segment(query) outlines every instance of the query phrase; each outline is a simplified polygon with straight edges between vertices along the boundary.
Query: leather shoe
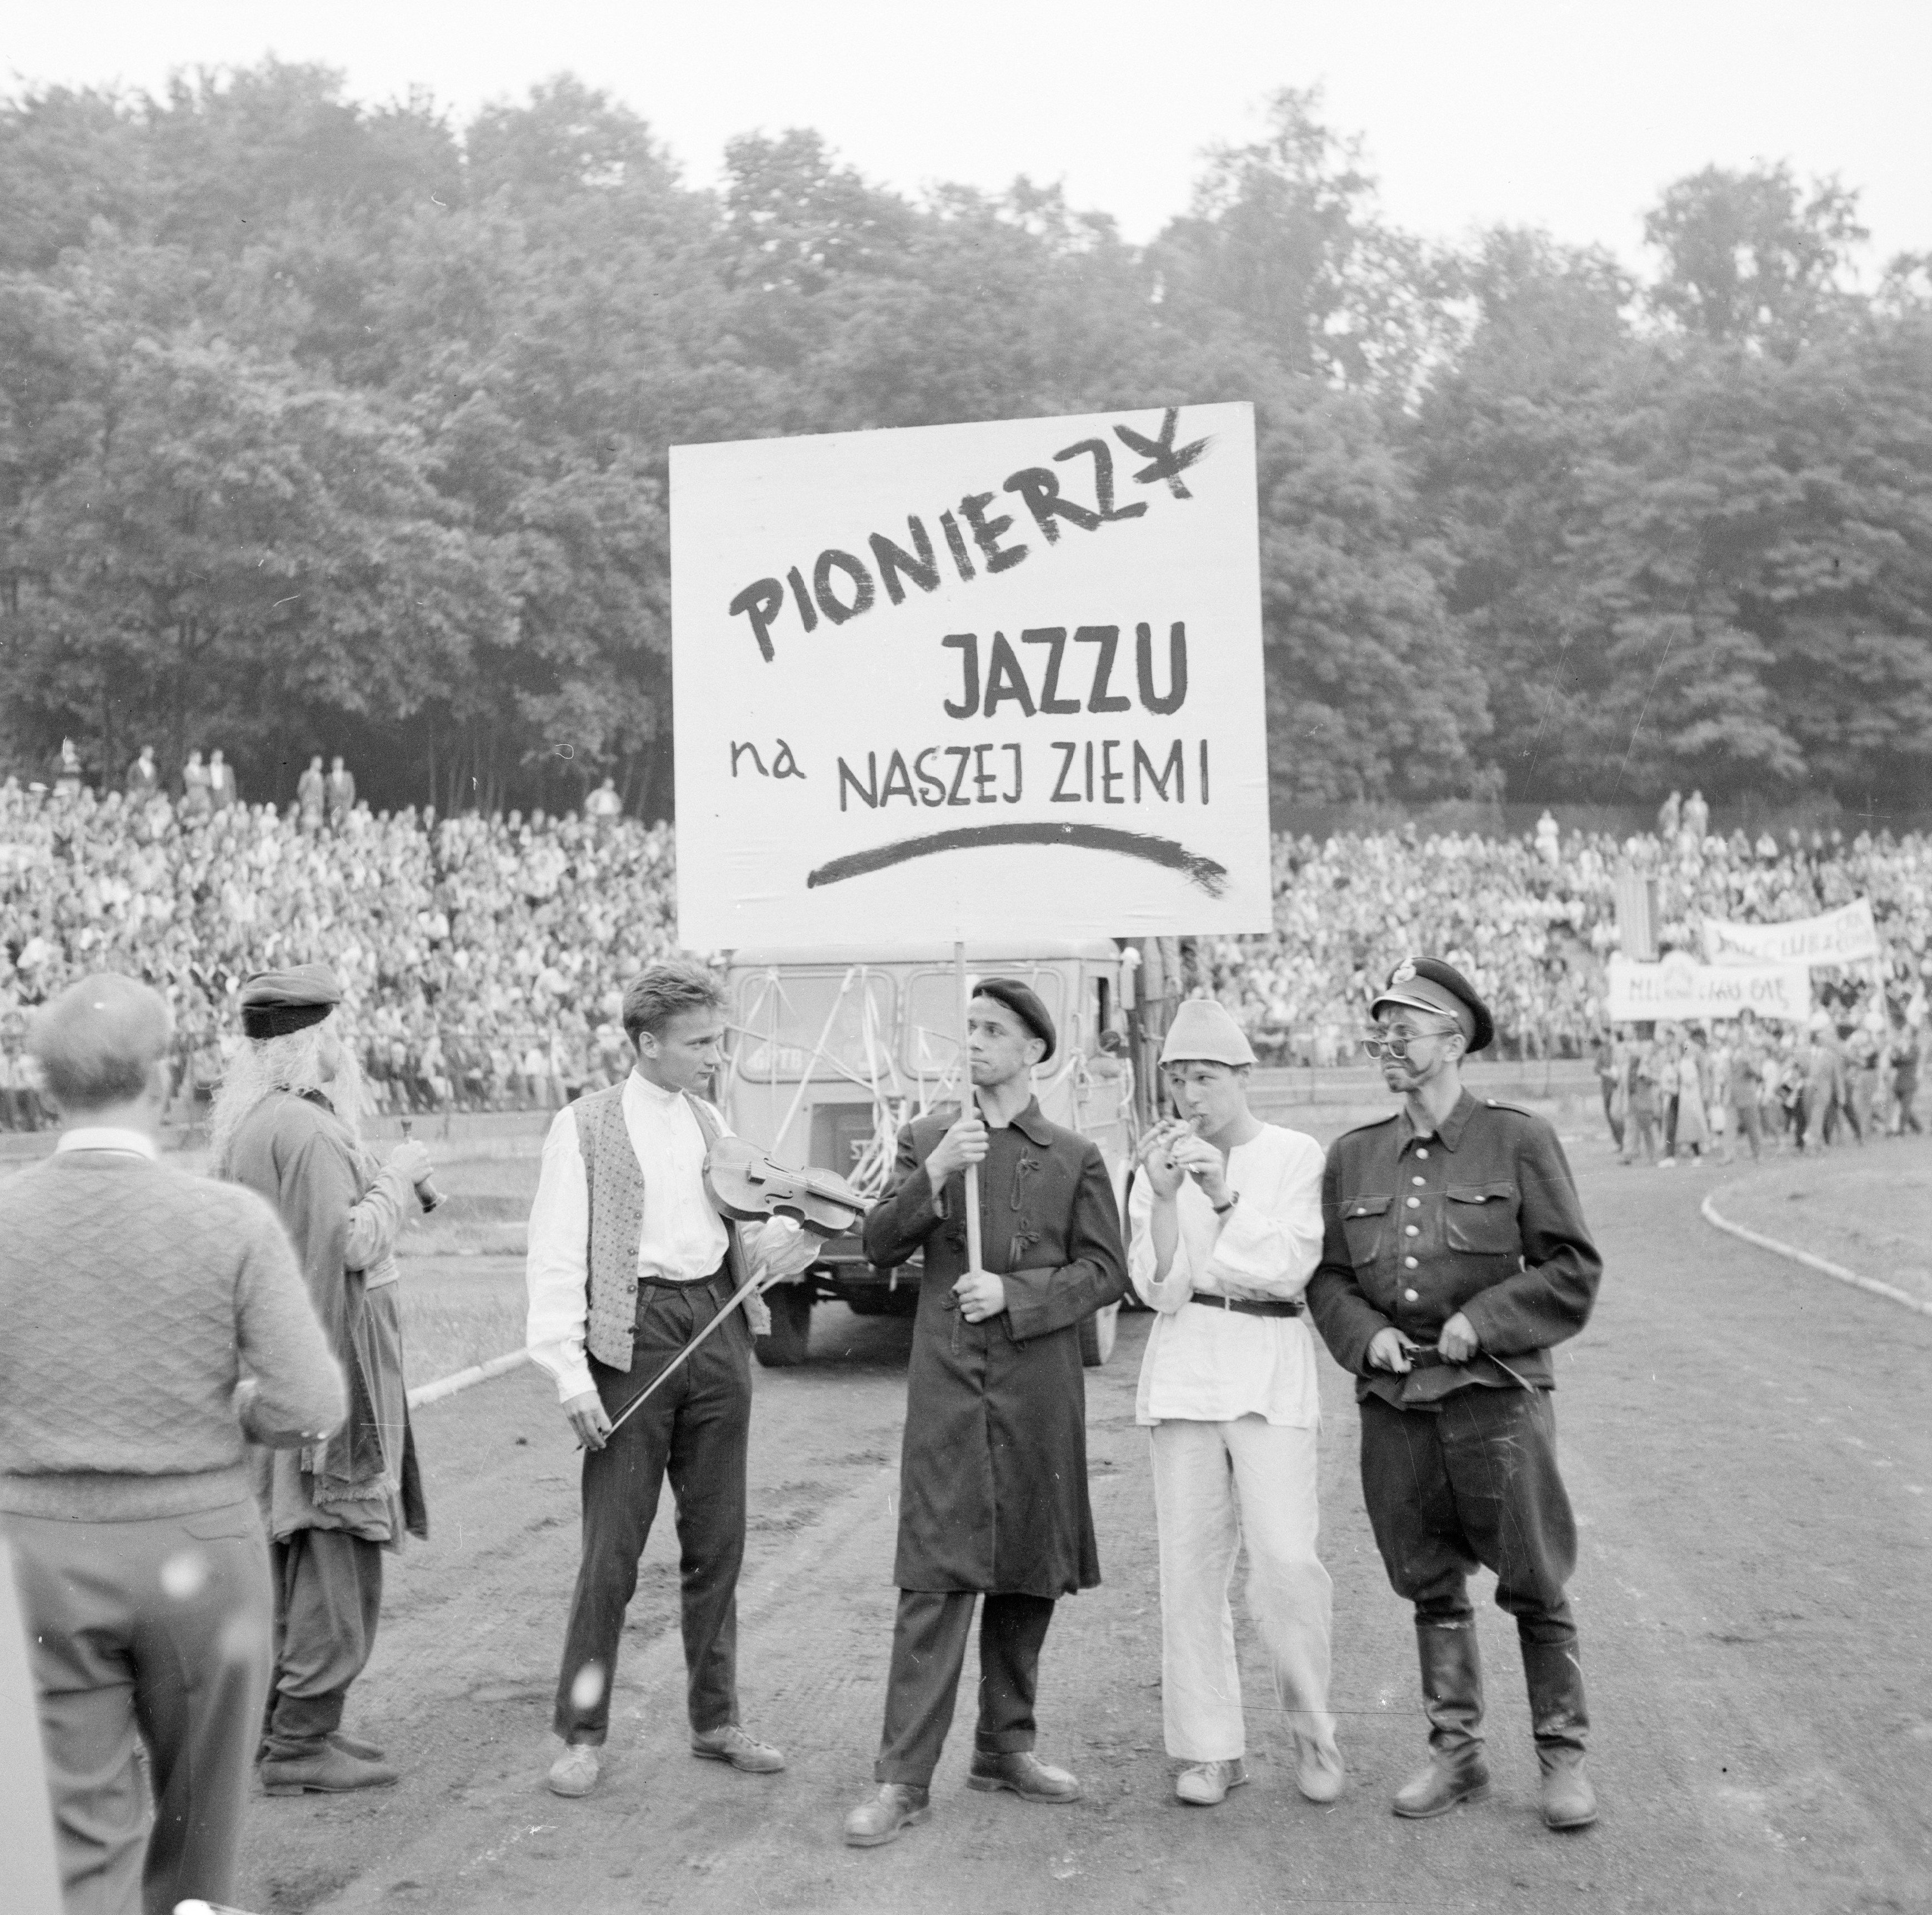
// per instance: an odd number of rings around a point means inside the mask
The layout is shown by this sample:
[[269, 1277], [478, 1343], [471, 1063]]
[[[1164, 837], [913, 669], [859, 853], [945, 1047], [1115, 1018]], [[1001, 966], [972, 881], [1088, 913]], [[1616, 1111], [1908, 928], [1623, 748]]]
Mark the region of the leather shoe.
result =
[[1051, 1803], [1068, 1803], [1080, 1798], [1080, 1784], [1070, 1772], [1042, 1763], [1030, 1751], [990, 1752], [976, 1750], [972, 1757], [968, 1781], [969, 1788], [983, 1792], [1009, 1790], [1028, 1800]]
[[880, 1846], [896, 1839], [902, 1829], [926, 1820], [930, 1815], [928, 1789], [909, 1784], [889, 1783], [880, 1785], [874, 1798], [860, 1805], [848, 1814], [844, 1825], [844, 1839], [848, 1845], [861, 1847]]
[[771, 1773], [783, 1770], [786, 1766], [785, 1757], [778, 1748], [754, 1739], [738, 1724], [732, 1724], [712, 1731], [692, 1733], [691, 1746], [693, 1754], [701, 1758], [725, 1762], [741, 1772], [749, 1773]]
[[1582, 1755], [1580, 1751], [1564, 1750], [1554, 1751], [1538, 1749], [1542, 1770], [1540, 1797], [1542, 1815], [1547, 1826], [1555, 1830], [1571, 1830], [1588, 1826], [1597, 1819], [1598, 1808], [1592, 1785], [1584, 1771]]
[[1424, 1819], [1441, 1815], [1464, 1802], [1478, 1803], [1489, 1798], [1491, 1782], [1486, 1765], [1478, 1760], [1452, 1768], [1433, 1760], [1411, 1778], [1396, 1793], [1391, 1805], [1394, 1814], [1408, 1819]]
[[361, 1759], [326, 1739], [309, 1752], [272, 1757], [261, 1763], [260, 1772], [266, 1793], [275, 1796], [298, 1796], [307, 1792], [339, 1793], [392, 1785], [400, 1779], [398, 1770], [382, 1763]]
[[1245, 1784], [1249, 1779], [1242, 1757], [1208, 1761], [1187, 1767], [1177, 1776], [1174, 1790], [1178, 1799], [1188, 1805], [1210, 1806], [1221, 1804], [1232, 1789]]
[[562, 1796], [574, 1798], [587, 1796], [596, 1785], [601, 1769], [601, 1754], [598, 1746], [589, 1744], [568, 1745], [549, 1770], [546, 1782], [551, 1792]]

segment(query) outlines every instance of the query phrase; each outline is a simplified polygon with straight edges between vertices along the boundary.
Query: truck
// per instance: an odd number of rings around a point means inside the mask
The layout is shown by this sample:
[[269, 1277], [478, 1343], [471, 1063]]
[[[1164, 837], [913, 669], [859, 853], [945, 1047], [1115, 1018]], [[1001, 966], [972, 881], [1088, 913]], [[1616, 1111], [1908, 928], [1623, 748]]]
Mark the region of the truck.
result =
[[[833, 1170], [869, 1198], [882, 1193], [890, 1180], [899, 1128], [934, 1106], [958, 1102], [961, 1087], [960, 1006], [952, 947], [938, 944], [809, 950], [747, 948], [730, 953], [728, 966], [729, 1044], [719, 1091], [731, 1128], [782, 1163]], [[1039, 993], [1053, 1017], [1060, 1040], [1053, 1058], [1036, 1073], [1035, 1093], [1048, 1118], [1093, 1139], [1100, 1146], [1124, 1211], [1136, 1141], [1152, 1114], [1153, 1061], [1178, 989], [1180, 962], [1172, 940], [1092, 940], [968, 944], [968, 975], [1018, 977]], [[814, 1303], [836, 1298], [859, 1315], [911, 1315], [918, 1306], [918, 1262], [889, 1270], [871, 1264], [856, 1230], [828, 1240], [810, 1268], [766, 1292], [772, 1327], [755, 1346], [761, 1364], [782, 1368], [806, 1360]], [[1114, 1349], [1118, 1304], [1096, 1313], [1079, 1329], [1083, 1358], [1090, 1367], [1105, 1364]]]

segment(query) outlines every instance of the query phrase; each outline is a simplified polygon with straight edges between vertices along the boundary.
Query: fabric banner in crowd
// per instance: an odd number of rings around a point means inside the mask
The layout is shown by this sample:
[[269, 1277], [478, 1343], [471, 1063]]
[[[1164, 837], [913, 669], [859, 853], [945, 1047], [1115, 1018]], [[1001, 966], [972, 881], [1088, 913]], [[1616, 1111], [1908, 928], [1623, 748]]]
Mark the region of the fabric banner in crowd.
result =
[[1743, 923], [1706, 919], [1703, 928], [1706, 956], [1714, 965], [1789, 963], [1807, 965], [1837, 965], [1863, 962], [1880, 956], [1880, 945], [1869, 899], [1862, 899], [1816, 917], [1772, 923]]
[[676, 447], [670, 452], [680, 940], [696, 950], [901, 939], [1263, 932], [1272, 924], [1252, 409], [1244, 403]]
[[1761, 1019], [1802, 1022], [1811, 1009], [1809, 971], [1802, 964], [1702, 965], [1682, 953], [1672, 953], [1658, 963], [1637, 963], [1614, 956], [1609, 960], [1606, 1014], [1612, 1022], [1665, 1020], [1682, 1022], [1701, 1022], [1735, 1019], [1747, 1009]]

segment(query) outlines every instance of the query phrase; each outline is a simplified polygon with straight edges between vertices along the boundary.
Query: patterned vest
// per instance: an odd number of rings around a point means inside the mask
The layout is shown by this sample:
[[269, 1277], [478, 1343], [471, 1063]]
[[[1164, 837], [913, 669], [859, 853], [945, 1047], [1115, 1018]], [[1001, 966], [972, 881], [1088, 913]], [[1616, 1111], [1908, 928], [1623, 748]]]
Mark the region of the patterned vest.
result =
[[[644, 1213], [645, 1181], [624, 1118], [622, 1084], [580, 1097], [572, 1106], [589, 1195], [588, 1305], [586, 1341], [589, 1353], [603, 1365], [626, 1371], [631, 1369], [638, 1282], [638, 1259]], [[721, 1124], [709, 1104], [686, 1094], [708, 1148], [722, 1133]], [[743, 1253], [736, 1225], [727, 1220], [728, 1257], [735, 1286], [744, 1280]]]

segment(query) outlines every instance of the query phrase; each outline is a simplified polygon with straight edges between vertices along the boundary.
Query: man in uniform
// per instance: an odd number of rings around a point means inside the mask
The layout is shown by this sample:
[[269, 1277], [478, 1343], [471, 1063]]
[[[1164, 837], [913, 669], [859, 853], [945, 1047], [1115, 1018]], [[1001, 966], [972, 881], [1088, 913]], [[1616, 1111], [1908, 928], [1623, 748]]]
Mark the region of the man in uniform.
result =
[[328, 1440], [263, 1454], [263, 1491], [278, 1588], [276, 1664], [260, 1775], [268, 1793], [336, 1793], [394, 1784], [398, 1775], [375, 1747], [342, 1731], [346, 1695], [371, 1654], [380, 1614], [385, 1550], [400, 1550], [404, 1532], [427, 1537], [427, 1518], [406, 1401], [397, 1238], [416, 1185], [430, 1175], [429, 1156], [420, 1142], [402, 1142], [381, 1165], [359, 1140], [363, 1098], [350, 1034], [340, 1027], [341, 986], [328, 967], [316, 962], [255, 975], [244, 983], [239, 1002], [246, 1043], [226, 1071], [210, 1115], [212, 1156], [218, 1175], [253, 1189], [275, 1206], [296, 1248], [314, 1307], [349, 1383], [349, 1418]]
[[[982, 1594], [979, 1719], [968, 1786], [1051, 1803], [1077, 1799], [1078, 1781], [1033, 1755], [1038, 1659], [1057, 1598], [1100, 1581], [1086, 1483], [1084, 1376], [1077, 1326], [1127, 1289], [1117, 1205], [1104, 1161], [1094, 1142], [1046, 1120], [1031, 1091], [1031, 1069], [1052, 1058], [1057, 1035], [1046, 1004], [1022, 981], [984, 979], [968, 1007], [968, 1050], [975, 1098], [957, 1118], [928, 1113], [901, 1130], [892, 1187], [866, 1219], [864, 1247], [874, 1264], [896, 1267], [923, 1250], [923, 1269], [909, 1373], [895, 1580], [900, 1589], [875, 1796], [847, 1817], [844, 1838], [854, 1847], [884, 1844], [928, 1814], [929, 1783], [950, 1722], [976, 1598]], [[983, 1268], [969, 1268], [964, 1172], [978, 1166]]]
[[1324, 1176], [1323, 1256], [1306, 1293], [1318, 1327], [1332, 1353], [1358, 1380], [1364, 1498], [1391, 1584], [1414, 1608], [1432, 1760], [1394, 1797], [1397, 1815], [1426, 1817], [1487, 1796], [1480, 1668], [1466, 1576], [1480, 1563], [1497, 1574], [1496, 1602], [1516, 1618], [1541, 1775], [1541, 1811], [1552, 1829], [1578, 1829], [1595, 1819], [1595, 1799], [1583, 1765], [1587, 1718], [1574, 1622], [1564, 1589], [1575, 1561], [1575, 1523], [1556, 1463], [1550, 1346], [1580, 1331], [1588, 1321], [1602, 1271], [1561, 1145], [1545, 1120], [1496, 1100], [1479, 1103], [1460, 1084], [1460, 1058], [1492, 1040], [1492, 1016], [1467, 980], [1446, 962], [1420, 958], [1400, 965], [1370, 1008], [1379, 1031], [1364, 1044], [1404, 1106], [1386, 1119], [1346, 1134], [1332, 1146]]

